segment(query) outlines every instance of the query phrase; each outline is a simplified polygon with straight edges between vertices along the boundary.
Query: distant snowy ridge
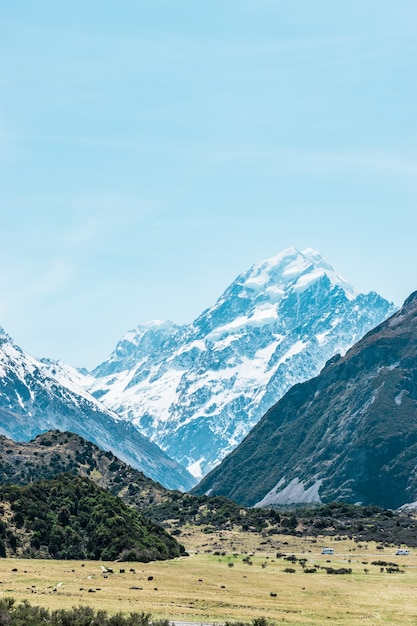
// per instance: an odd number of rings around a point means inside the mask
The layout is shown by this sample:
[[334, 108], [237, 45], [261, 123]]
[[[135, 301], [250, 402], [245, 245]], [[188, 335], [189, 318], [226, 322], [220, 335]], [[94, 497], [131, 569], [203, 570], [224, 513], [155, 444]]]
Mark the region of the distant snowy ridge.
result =
[[315, 250], [307, 249], [302, 252], [290, 247], [276, 256], [256, 264], [236, 278], [212, 307], [206, 310], [189, 326], [160, 321], [142, 324], [125, 335], [109, 358], [80, 383], [109, 408], [134, 425], [197, 477], [204, 475], [223, 459], [239, 443], [270, 406], [276, 403], [291, 386], [316, 375], [328, 359], [338, 352], [344, 354], [349, 347], [394, 311], [395, 307], [375, 293], [356, 294], [352, 286]]
[[0, 434], [17, 441], [28, 441], [40, 433], [50, 430], [70, 431], [78, 434], [105, 450], [110, 450], [122, 460], [168, 487], [188, 490], [195, 482], [191, 475], [181, 466], [171, 459], [157, 446], [142, 436], [134, 426], [106, 407], [79, 385], [78, 382], [88, 380], [88, 374], [60, 363], [46, 360], [40, 361], [27, 354], [1, 328], [0, 333]]

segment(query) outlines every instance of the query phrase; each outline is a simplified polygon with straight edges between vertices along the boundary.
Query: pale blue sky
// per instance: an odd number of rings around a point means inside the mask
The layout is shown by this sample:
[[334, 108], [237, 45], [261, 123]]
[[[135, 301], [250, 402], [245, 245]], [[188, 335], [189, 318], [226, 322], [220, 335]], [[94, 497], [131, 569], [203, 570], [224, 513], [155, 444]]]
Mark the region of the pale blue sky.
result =
[[37, 356], [57, 357], [75, 365], [93, 367], [107, 356], [123, 333], [143, 321], [156, 318], [188, 323], [215, 300], [239, 272], [289, 246], [318, 248], [328, 261], [360, 291], [375, 290], [399, 304], [417, 285], [417, 2], [413, 0], [220, 0], [133, 0], [105, 1], [5, 0], [0, 14], [0, 323], [24, 349]]

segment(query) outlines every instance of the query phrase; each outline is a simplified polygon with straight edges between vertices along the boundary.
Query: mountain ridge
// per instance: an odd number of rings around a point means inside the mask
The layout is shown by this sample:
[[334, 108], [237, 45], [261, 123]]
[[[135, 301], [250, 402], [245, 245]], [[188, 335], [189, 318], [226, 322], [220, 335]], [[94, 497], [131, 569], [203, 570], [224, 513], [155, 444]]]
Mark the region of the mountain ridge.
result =
[[143, 508], [164, 500], [170, 492], [162, 485], [127, 464], [109, 451], [104, 451], [93, 443], [74, 433], [53, 430], [36, 436], [33, 440], [26, 442], [17, 442], [0, 434], [0, 485], [13, 484], [22, 486], [34, 481], [50, 480], [63, 473], [91, 478], [98, 486], [123, 500], [127, 504]]

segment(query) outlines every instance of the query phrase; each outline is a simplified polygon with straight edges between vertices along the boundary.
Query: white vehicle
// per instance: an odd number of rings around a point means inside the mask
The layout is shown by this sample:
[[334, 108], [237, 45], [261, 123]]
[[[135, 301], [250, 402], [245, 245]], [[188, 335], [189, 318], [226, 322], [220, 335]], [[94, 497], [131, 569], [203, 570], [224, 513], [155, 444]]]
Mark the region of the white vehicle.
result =
[[405, 556], [410, 554], [410, 551], [407, 549], [397, 549], [396, 554], [397, 555]]
[[334, 554], [334, 549], [330, 548], [323, 548], [321, 552], [323, 554], [330, 554], [330, 555]]

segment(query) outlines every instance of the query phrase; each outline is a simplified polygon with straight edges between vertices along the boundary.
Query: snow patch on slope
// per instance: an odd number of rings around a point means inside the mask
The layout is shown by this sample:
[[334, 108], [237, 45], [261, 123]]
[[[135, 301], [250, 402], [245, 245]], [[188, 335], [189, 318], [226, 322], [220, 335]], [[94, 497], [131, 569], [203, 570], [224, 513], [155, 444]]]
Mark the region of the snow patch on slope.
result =
[[204, 461], [204, 457], [201, 457], [200, 459], [189, 465], [188, 465], [187, 469], [190, 473], [191, 475], [200, 480], [203, 476], [201, 465]]
[[402, 403], [403, 396], [405, 395], [406, 391], [407, 390], [403, 390], [398, 394], [396, 395], [394, 401], [395, 399], [395, 404], [398, 406], [400, 406]]
[[315, 483], [305, 490], [305, 483], [296, 478], [294, 478], [285, 488], [281, 489], [282, 485], [285, 481], [285, 479], [281, 479], [273, 489], [266, 494], [262, 500], [255, 504], [255, 507], [261, 508], [270, 506], [276, 504], [282, 505], [296, 503], [321, 503], [321, 499], [319, 494], [319, 490], [322, 483], [321, 479], [315, 481]]

